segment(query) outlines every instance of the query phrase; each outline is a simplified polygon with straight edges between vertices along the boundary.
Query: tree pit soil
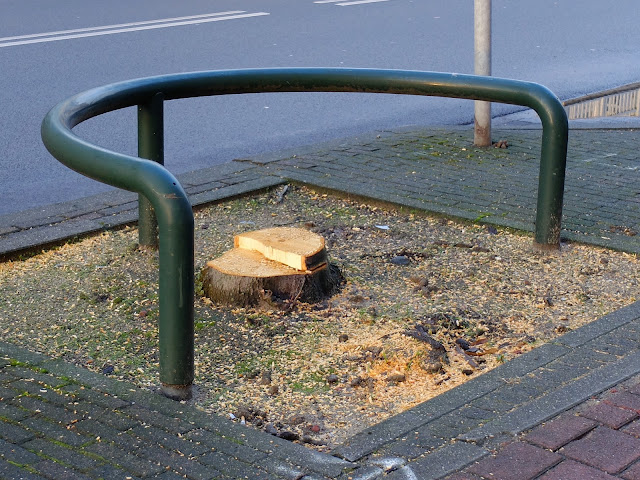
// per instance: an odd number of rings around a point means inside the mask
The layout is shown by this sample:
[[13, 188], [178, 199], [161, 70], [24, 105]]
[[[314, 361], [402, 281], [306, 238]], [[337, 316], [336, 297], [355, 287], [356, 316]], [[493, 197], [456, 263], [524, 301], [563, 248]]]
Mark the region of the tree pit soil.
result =
[[[346, 279], [338, 294], [315, 305], [294, 302], [282, 309], [223, 308], [197, 293], [195, 313], [196, 380], [193, 404], [202, 409], [320, 450], [329, 450], [361, 430], [427, 400], [563, 334], [637, 300], [639, 292], [640, 264], [634, 255], [565, 242], [558, 253], [535, 253], [531, 236], [494, 227], [429, 216], [419, 212], [377, 206], [290, 186], [286, 194], [280, 189], [207, 207], [196, 212], [196, 273], [210, 260], [232, 247], [235, 233], [277, 226], [292, 226], [310, 229], [324, 236], [330, 260], [339, 267]], [[3, 339], [145, 388], [158, 389], [158, 338], [157, 253], [138, 250], [136, 228], [106, 232], [26, 258], [0, 264], [0, 307]]]

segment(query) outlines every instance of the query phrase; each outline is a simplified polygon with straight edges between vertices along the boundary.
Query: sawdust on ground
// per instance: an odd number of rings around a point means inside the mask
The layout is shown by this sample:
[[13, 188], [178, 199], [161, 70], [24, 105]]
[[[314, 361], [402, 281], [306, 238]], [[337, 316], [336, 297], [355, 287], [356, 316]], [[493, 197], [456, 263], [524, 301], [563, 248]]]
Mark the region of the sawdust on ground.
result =
[[[285, 195], [282, 189], [214, 205], [196, 212], [196, 275], [205, 263], [233, 247], [233, 235], [244, 231], [283, 225], [309, 228], [325, 237], [331, 261], [341, 268], [346, 281], [338, 295], [317, 305], [298, 304], [288, 311], [261, 311], [217, 306], [199, 295], [196, 300], [196, 394], [192, 402], [202, 409], [326, 450], [367, 427], [452, 388], [558, 336], [637, 300], [639, 293], [640, 264], [636, 256], [572, 243], [563, 244], [559, 254], [533, 253], [531, 236], [479, 224], [465, 223], [333, 197], [304, 188], [289, 187]], [[136, 249], [137, 229], [109, 231], [20, 260], [0, 263], [0, 324], [3, 339], [148, 388], [156, 388], [158, 375], [157, 326], [157, 254]]]

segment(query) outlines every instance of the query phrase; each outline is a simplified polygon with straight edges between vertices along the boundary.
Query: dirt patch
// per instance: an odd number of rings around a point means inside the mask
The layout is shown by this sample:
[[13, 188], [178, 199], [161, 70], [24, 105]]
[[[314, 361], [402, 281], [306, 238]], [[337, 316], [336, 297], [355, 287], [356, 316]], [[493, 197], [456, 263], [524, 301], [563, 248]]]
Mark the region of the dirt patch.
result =
[[[291, 187], [283, 197], [281, 190], [216, 205], [196, 212], [196, 275], [206, 262], [232, 247], [234, 233], [281, 225], [309, 228], [325, 237], [331, 261], [340, 267], [347, 281], [338, 295], [317, 305], [296, 304], [286, 311], [258, 311], [218, 307], [200, 296], [196, 301], [196, 395], [192, 403], [206, 410], [321, 449], [331, 448], [364, 428], [418, 404], [558, 336], [638, 299], [640, 264], [634, 255], [574, 244], [564, 244], [559, 254], [535, 254], [531, 237], [484, 225], [460, 223], [415, 212], [380, 208]], [[148, 388], [156, 388], [158, 371], [157, 332], [157, 256], [137, 249], [137, 231], [131, 228], [105, 233], [25, 259], [0, 264], [0, 308], [2, 336], [6, 340]]]

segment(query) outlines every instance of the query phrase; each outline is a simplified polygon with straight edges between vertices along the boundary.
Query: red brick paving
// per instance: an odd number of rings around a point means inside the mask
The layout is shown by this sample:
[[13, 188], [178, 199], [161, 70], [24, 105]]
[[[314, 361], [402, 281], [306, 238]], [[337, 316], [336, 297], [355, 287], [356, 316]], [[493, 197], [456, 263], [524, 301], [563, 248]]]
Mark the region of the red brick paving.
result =
[[604, 399], [604, 403], [617, 406], [618, 407], [634, 411], [637, 413], [640, 412], [640, 396], [625, 392], [618, 392], [609, 396]]
[[617, 429], [637, 418], [639, 416], [632, 410], [621, 408], [605, 402], [601, 402], [591, 407], [586, 409], [580, 413], [580, 415], [597, 421], [614, 429]]
[[617, 387], [602, 395], [595, 404], [591, 400], [535, 428], [519, 440], [499, 450], [495, 455], [484, 458], [465, 470], [447, 478], [447, 480], [609, 480], [615, 479], [640, 480], [640, 383], [629, 387]]
[[572, 442], [558, 452], [565, 456], [612, 474], [620, 472], [635, 461], [640, 458], [640, 440], [619, 431], [603, 426], [596, 429], [583, 438]]
[[608, 474], [572, 460], [565, 460], [544, 474], [543, 476], [539, 477], [539, 480], [614, 480], [617, 478]]
[[628, 388], [627, 389], [628, 392], [633, 394], [640, 395], [640, 383], [638, 383]]
[[569, 414], [565, 414], [551, 421], [536, 428], [524, 438], [529, 442], [550, 450], [556, 450], [573, 440], [580, 437], [598, 425], [595, 421]]
[[640, 480], [640, 463], [636, 463], [623, 472], [620, 476], [624, 479], [627, 480]]
[[482, 477], [468, 473], [462, 472], [455, 474], [451, 476], [446, 477], [446, 480], [482, 480]]
[[547, 450], [522, 442], [515, 442], [510, 444], [501, 451], [495, 456], [487, 457], [481, 460], [466, 471], [487, 478], [506, 480], [525, 480], [534, 478], [562, 460], [561, 456]]
[[623, 429], [624, 432], [637, 438], [640, 438], [640, 420], [636, 420], [627, 426]]

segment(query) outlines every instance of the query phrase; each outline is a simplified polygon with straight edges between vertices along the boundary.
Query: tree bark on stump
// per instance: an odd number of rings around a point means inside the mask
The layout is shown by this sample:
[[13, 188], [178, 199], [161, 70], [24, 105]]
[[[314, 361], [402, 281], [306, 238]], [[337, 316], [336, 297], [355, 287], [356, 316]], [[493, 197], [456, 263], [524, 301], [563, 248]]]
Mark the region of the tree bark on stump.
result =
[[[335, 292], [344, 279], [337, 267], [328, 263], [323, 240], [318, 242], [316, 235], [304, 230], [280, 228], [242, 234], [259, 240], [267, 246], [260, 245], [255, 249], [244, 248], [236, 236], [235, 245], [241, 247], [230, 250], [215, 260], [208, 262], [200, 274], [200, 281], [205, 295], [215, 303], [235, 306], [286, 309], [297, 302], [314, 303], [319, 301]], [[277, 239], [272, 243], [281, 250], [283, 244], [282, 235], [287, 234], [302, 241], [307, 237], [308, 243], [316, 245], [311, 249], [307, 249], [308, 253], [300, 265], [315, 266], [312, 270], [301, 270], [275, 260], [265, 257], [265, 253], [272, 259], [274, 250], [279, 258], [283, 258], [283, 254], [269, 245], [267, 233], [272, 234], [272, 238]], [[324, 260], [317, 264], [316, 259]], [[299, 264], [297, 257], [295, 264]], [[297, 230], [291, 232], [285, 230]], [[286, 259], [294, 257], [290, 255]]]

